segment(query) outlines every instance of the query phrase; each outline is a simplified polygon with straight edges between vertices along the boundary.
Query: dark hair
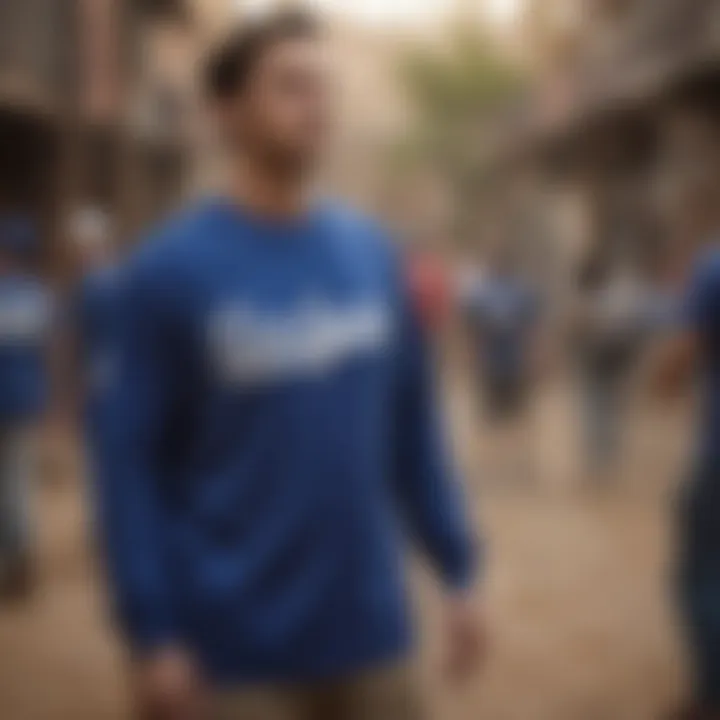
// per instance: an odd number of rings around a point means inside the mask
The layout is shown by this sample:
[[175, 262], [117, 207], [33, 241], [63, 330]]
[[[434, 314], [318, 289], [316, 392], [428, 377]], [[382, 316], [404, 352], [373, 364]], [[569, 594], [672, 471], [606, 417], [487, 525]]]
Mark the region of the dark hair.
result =
[[227, 100], [244, 91], [253, 72], [266, 52], [276, 44], [291, 40], [318, 40], [322, 35], [322, 25], [316, 16], [308, 11], [300, 9], [286, 9], [269, 14], [245, 23], [233, 32], [211, 52], [205, 67], [204, 84], [205, 93], [210, 99], [218, 101]]

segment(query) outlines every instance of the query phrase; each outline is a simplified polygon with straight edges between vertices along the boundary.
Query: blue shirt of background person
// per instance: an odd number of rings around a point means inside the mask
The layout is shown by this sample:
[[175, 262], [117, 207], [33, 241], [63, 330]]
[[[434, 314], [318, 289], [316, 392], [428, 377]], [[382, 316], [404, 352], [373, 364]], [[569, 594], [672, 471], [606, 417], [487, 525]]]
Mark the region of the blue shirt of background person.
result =
[[522, 278], [508, 275], [494, 275], [480, 281], [468, 299], [467, 308], [484, 375], [489, 379], [522, 379], [527, 371], [531, 341], [538, 314], [538, 305], [536, 295]]
[[52, 322], [52, 303], [50, 293], [39, 279], [25, 270], [29, 256], [36, 250], [37, 236], [33, 222], [26, 217], [13, 215], [0, 217], [0, 424], [13, 424], [33, 421], [47, 408], [49, 385], [47, 360]]
[[703, 387], [701, 394], [703, 406], [701, 418], [700, 443], [698, 450], [702, 459], [716, 461], [720, 456], [720, 249], [715, 247], [702, 254], [696, 264], [687, 289], [684, 307], [685, 321], [693, 332], [698, 336], [700, 344], [699, 360]]
[[120, 368], [105, 428], [103, 463], [98, 479], [110, 571], [120, 620], [134, 647], [140, 650], [183, 639], [214, 682], [309, 678], [345, 672], [402, 656], [411, 644], [398, 511], [451, 588], [467, 587], [475, 573], [475, 546], [440, 433], [425, 340], [407, 300], [399, 260], [373, 224], [343, 208], [325, 206], [292, 223], [262, 219], [228, 201], [216, 200], [192, 209], [153, 235], [123, 269]]

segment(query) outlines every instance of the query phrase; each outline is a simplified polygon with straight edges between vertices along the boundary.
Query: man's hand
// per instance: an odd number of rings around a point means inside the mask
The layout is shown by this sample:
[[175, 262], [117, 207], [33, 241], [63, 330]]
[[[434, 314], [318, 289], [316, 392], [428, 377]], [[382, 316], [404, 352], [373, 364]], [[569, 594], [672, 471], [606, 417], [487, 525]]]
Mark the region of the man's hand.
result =
[[484, 611], [478, 599], [470, 594], [460, 594], [447, 597], [445, 608], [445, 643], [444, 673], [451, 682], [463, 682], [480, 670], [485, 660], [488, 642]]
[[140, 717], [144, 720], [201, 720], [204, 716], [205, 695], [202, 680], [191, 657], [180, 648], [168, 647], [159, 650], [139, 663], [135, 670], [134, 684]]

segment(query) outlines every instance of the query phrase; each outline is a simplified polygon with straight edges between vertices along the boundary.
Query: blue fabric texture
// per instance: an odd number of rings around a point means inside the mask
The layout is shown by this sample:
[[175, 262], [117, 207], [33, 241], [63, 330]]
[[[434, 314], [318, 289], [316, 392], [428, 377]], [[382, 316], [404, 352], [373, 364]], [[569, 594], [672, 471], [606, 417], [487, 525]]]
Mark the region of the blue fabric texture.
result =
[[190, 209], [154, 233], [121, 271], [117, 369], [97, 439], [98, 490], [109, 570], [119, 621], [135, 651], [146, 652], [163, 643], [180, 643], [193, 650], [209, 677], [219, 683], [323, 677], [360, 669], [404, 655], [413, 642], [404, 577], [404, 537], [415, 539], [449, 588], [463, 588], [474, 580], [478, 551], [442, 438], [425, 339], [406, 298], [399, 258], [374, 224], [342, 207], [324, 204], [293, 222], [271, 222], [220, 199]]
[[48, 401], [49, 385], [47, 362], [53, 319], [52, 299], [47, 290], [37, 279], [24, 274], [14, 273], [0, 276], [0, 424], [11, 424], [34, 421], [45, 409]]

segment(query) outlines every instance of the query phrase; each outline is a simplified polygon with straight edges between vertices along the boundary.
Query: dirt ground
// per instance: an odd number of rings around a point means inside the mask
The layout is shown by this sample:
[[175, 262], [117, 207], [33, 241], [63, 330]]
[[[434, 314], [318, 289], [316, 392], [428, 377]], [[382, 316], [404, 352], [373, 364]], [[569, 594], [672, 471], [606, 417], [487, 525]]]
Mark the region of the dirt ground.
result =
[[[684, 413], [648, 408], [633, 413], [628, 424], [626, 469], [613, 485], [592, 487], [582, 479], [575, 454], [577, 427], [570, 393], [551, 389], [535, 402], [531, 418], [522, 430], [481, 432], [473, 421], [468, 395], [460, 388], [452, 397], [456, 436], [468, 482], [468, 496], [488, 543], [484, 598], [493, 631], [492, 654], [483, 676], [462, 691], [445, 688], [433, 678], [441, 628], [437, 590], [420, 572], [417, 595], [425, 650], [425, 668], [436, 719], [449, 720], [656, 720], [682, 696], [685, 683], [679, 634], [675, 628], [668, 589], [672, 540], [672, 488], [682, 466]], [[34, 599], [26, 605], [0, 609], [0, 720], [122, 720], [129, 715], [124, 699], [120, 655], [106, 619], [99, 577], [92, 560], [79, 482], [42, 489], [39, 500], [40, 587]], [[518, 431], [526, 450], [517, 452]]]

